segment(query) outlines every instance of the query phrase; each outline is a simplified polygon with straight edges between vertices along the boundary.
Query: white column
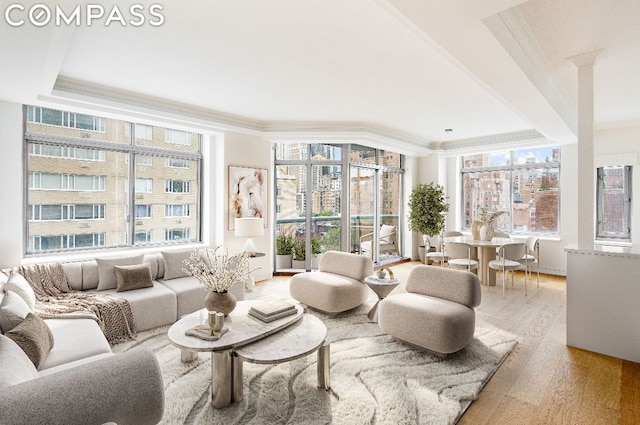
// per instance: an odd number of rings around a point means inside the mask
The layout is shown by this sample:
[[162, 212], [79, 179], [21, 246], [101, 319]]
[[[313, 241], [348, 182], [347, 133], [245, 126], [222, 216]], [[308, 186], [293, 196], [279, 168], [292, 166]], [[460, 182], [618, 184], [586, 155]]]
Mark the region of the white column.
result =
[[578, 218], [578, 245], [582, 248], [588, 248], [593, 247], [595, 236], [595, 190], [594, 139], [594, 62], [603, 49], [599, 49], [588, 53], [577, 55], [567, 59], [572, 62], [578, 67]]

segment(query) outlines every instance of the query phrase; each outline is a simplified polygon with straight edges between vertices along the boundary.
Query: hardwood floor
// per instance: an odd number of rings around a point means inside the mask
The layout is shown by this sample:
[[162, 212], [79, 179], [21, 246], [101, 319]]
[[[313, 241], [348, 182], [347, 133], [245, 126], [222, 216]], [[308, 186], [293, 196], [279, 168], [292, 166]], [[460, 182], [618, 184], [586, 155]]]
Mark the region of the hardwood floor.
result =
[[[502, 298], [501, 276], [496, 287], [482, 287], [482, 304], [476, 309], [478, 326], [495, 326], [516, 335], [518, 344], [468, 409], [457, 424], [462, 425], [488, 424], [492, 425], [575, 424], [601, 425], [620, 424], [625, 425], [640, 424], [640, 364], [566, 346], [566, 281], [564, 277], [540, 274], [540, 288], [536, 287], [535, 276], [528, 286], [528, 297], [524, 296], [524, 274], [517, 273], [514, 287], [508, 286], [505, 299]], [[394, 275], [404, 283], [411, 268], [419, 263], [414, 261], [393, 266]]]
[[[477, 325], [494, 326], [517, 335], [518, 344], [468, 409], [458, 423], [462, 425], [477, 424], [636, 424], [640, 423], [640, 364], [566, 346], [565, 306], [566, 302], [565, 277], [540, 275], [540, 288], [536, 287], [535, 278], [528, 286], [528, 297], [524, 296], [524, 273], [517, 273], [515, 279], [515, 287], [507, 286], [506, 299], [502, 299], [501, 276], [496, 287], [483, 287], [482, 302], [477, 311]], [[403, 280], [416, 262], [393, 266], [394, 273]]]

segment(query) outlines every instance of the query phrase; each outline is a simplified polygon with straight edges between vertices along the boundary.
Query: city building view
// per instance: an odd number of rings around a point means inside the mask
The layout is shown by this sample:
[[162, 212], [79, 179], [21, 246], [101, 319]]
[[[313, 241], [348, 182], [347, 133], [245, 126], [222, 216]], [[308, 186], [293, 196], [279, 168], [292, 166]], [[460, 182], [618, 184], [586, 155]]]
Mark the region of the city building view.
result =
[[513, 233], [557, 233], [559, 220], [559, 178], [560, 148], [539, 148], [519, 151], [486, 153], [462, 157], [463, 169], [462, 173], [463, 197], [463, 228], [469, 228], [481, 207], [489, 212], [504, 211], [508, 213], [499, 217], [495, 226], [497, 230]]
[[616, 239], [629, 240], [631, 233], [631, 192], [632, 170], [632, 166], [610, 166], [597, 168], [597, 214], [596, 237], [602, 239]]
[[[28, 149], [28, 225], [27, 252], [32, 253], [95, 247], [112, 247], [173, 242], [199, 241], [199, 175], [201, 134], [39, 107], [28, 106], [27, 111], [26, 137]], [[134, 157], [133, 166], [128, 162]]]
[[[370, 251], [363, 250], [362, 242], [369, 236], [369, 247], [373, 236], [373, 229], [385, 225], [394, 227], [393, 242], [395, 249], [389, 252], [378, 252], [381, 257], [397, 257], [401, 255], [397, 235], [400, 214], [401, 168], [401, 154], [355, 145], [341, 145], [289, 143], [276, 144], [276, 195], [277, 233], [293, 235], [299, 245], [306, 246], [308, 217], [311, 227], [309, 244], [313, 258], [326, 250], [335, 249], [372, 255]], [[349, 228], [348, 247], [343, 247], [342, 229], [345, 224], [341, 219], [346, 216]], [[306, 253], [301, 253], [299, 262], [306, 259]], [[349, 177], [345, 179], [345, 169], [349, 169]]]

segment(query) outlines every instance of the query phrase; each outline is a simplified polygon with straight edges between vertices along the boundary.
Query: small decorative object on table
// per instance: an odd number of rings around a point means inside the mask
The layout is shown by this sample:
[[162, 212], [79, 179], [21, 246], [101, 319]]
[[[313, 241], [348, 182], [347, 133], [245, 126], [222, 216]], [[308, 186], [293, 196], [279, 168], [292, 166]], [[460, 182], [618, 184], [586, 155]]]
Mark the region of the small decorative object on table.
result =
[[264, 322], [270, 322], [296, 313], [297, 310], [294, 303], [284, 300], [266, 300], [252, 305], [249, 310], [249, 315], [250, 315]]
[[478, 210], [478, 221], [482, 222], [482, 225], [479, 230], [480, 240], [490, 240], [493, 238], [495, 231], [493, 226], [497, 218], [502, 215], [507, 213], [507, 211], [498, 211], [491, 213], [487, 212], [482, 206]]
[[[375, 276], [381, 281], [386, 280], [394, 280], [395, 278], [393, 271], [389, 268], [381, 268], [375, 272]], [[387, 272], [388, 274], [388, 279], [387, 276]]]
[[224, 327], [224, 315], [222, 312], [210, 311], [208, 317], [208, 324], [198, 325], [185, 331], [185, 335], [192, 336], [205, 340], [212, 341], [217, 340], [228, 331], [228, 328]]
[[219, 257], [216, 252], [222, 247], [218, 246], [214, 249], [205, 248], [202, 257], [197, 249], [192, 252], [189, 258], [184, 260], [185, 267], [181, 270], [188, 275], [194, 277], [201, 283], [210, 290], [205, 296], [204, 301], [205, 307], [210, 311], [222, 312], [226, 316], [236, 307], [236, 297], [228, 291], [235, 283], [247, 276], [256, 269], [250, 270], [249, 265], [249, 253], [245, 252], [230, 257], [227, 251]]

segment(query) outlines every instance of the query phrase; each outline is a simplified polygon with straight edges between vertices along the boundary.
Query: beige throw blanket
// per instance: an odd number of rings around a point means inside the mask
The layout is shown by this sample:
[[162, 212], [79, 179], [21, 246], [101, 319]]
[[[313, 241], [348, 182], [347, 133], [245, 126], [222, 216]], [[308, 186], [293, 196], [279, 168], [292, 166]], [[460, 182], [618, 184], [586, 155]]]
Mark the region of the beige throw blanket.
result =
[[65, 273], [60, 263], [53, 264], [26, 266], [19, 267], [19, 271], [31, 285], [36, 295], [36, 302], [35, 313], [44, 319], [61, 318], [87, 318], [96, 320], [109, 343], [113, 344], [135, 338], [135, 326], [133, 314], [128, 301], [121, 297], [111, 294], [89, 293], [73, 290], [69, 287]]

